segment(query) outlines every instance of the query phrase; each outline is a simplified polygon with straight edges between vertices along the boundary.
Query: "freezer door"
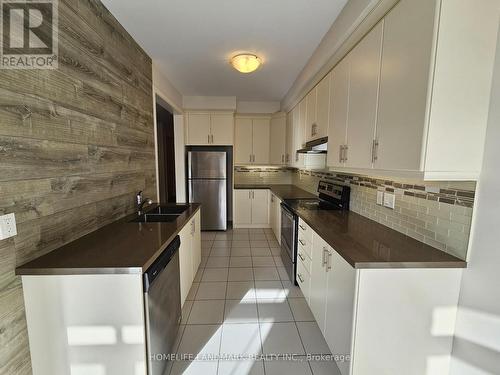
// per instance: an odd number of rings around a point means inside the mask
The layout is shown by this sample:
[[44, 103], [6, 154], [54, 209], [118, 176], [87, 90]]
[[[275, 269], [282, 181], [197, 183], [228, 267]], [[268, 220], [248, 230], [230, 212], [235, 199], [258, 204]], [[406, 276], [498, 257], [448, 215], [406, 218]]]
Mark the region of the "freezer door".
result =
[[227, 184], [226, 180], [189, 180], [189, 203], [199, 203], [202, 205], [201, 210], [201, 230], [227, 230]]
[[190, 151], [188, 154], [188, 179], [195, 179], [216, 178], [225, 179], [227, 175], [226, 169], [227, 159], [226, 152], [212, 151]]

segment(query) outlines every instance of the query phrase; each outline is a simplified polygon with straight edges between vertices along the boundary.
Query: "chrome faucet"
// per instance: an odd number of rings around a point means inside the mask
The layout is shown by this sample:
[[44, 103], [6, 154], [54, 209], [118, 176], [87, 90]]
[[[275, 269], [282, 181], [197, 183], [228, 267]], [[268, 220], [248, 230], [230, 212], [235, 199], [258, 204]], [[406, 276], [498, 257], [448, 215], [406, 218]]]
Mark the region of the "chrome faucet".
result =
[[143, 196], [142, 191], [139, 191], [136, 195], [136, 200], [138, 212], [138, 215], [141, 215], [142, 213], [143, 208], [145, 204], [151, 205], [153, 202], [151, 199], [147, 198], [143, 199]]

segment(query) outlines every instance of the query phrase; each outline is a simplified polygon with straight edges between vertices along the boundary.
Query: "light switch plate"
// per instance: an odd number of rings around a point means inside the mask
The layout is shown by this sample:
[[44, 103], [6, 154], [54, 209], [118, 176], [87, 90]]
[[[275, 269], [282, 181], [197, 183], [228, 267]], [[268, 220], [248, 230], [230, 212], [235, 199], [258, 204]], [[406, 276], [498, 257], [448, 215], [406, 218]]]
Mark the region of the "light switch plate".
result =
[[383, 205], [384, 199], [384, 191], [377, 191], [377, 205]]
[[394, 209], [395, 205], [395, 195], [393, 194], [385, 193], [384, 196], [384, 207], [391, 208], [389, 209]]
[[17, 235], [17, 231], [15, 217], [14, 213], [13, 213], [1, 216], [0, 217], [0, 240], [6, 239], [14, 236]]

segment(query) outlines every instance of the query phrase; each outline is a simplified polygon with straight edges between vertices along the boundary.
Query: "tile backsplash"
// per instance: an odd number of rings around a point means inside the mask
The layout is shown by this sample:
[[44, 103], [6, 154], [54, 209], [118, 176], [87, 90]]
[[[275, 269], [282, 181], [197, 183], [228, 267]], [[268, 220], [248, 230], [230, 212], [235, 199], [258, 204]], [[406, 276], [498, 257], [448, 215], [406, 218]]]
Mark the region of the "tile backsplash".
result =
[[[293, 170], [292, 175], [293, 184], [315, 194], [319, 180], [326, 180], [350, 185], [351, 193], [350, 210], [373, 220], [436, 248], [454, 255], [462, 259], [466, 259], [475, 193], [475, 182], [420, 182], [400, 180], [396, 181], [344, 174], [339, 174], [327, 171], [323, 172], [300, 170]], [[395, 194], [395, 209], [390, 209], [376, 204], [377, 189], [390, 194]]]
[[237, 184], [292, 184], [292, 170], [285, 167], [235, 167], [234, 172], [234, 183]]
[[[327, 180], [350, 185], [351, 189], [350, 210], [373, 220], [436, 248], [454, 255], [462, 259], [466, 259], [476, 186], [475, 182], [427, 182], [420, 181], [379, 179], [363, 176], [336, 173], [329, 171], [318, 171], [300, 170], [283, 167], [235, 167], [235, 184], [294, 184], [305, 190], [316, 194], [319, 180]], [[395, 194], [395, 209], [390, 209], [376, 204], [377, 189], [390, 194]]]

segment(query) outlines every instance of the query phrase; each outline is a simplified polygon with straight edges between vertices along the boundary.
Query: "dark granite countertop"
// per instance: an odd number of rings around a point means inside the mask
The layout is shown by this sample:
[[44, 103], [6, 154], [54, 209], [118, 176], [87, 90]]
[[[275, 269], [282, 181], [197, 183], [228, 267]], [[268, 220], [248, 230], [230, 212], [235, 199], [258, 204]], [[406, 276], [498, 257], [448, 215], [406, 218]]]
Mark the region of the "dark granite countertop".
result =
[[282, 200], [287, 199], [302, 199], [317, 198], [317, 196], [306, 191], [294, 185], [288, 184], [257, 184], [253, 185], [249, 184], [235, 184], [234, 187], [236, 189], [269, 189], [277, 196]]
[[367, 218], [353, 212], [318, 210], [309, 210], [297, 207], [294, 212], [301, 218], [354, 268], [466, 268], [467, 262], [423, 243]]
[[[200, 204], [191, 204], [189, 208], [185, 211], [173, 222], [151, 223], [129, 222], [138, 216], [135, 213], [103, 227], [25, 264], [16, 268], [16, 275], [45, 275], [92, 274], [123, 274], [142, 273], [147, 270], [167, 246], [191, 219], [200, 208]], [[152, 206], [148, 211], [156, 207]]]

